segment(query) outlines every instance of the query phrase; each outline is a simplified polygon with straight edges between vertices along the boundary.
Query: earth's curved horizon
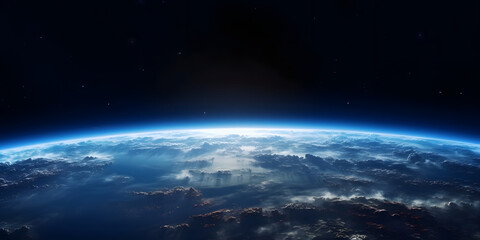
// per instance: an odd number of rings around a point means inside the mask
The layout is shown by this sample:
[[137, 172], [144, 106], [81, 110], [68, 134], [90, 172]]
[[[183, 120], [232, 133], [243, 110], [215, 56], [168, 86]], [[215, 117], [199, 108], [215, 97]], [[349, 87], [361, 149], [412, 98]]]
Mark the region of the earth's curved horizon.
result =
[[0, 150], [0, 239], [168, 239], [443, 239], [480, 239], [480, 145], [450, 140], [383, 133], [300, 128], [202, 128], [133, 133], [59, 141]]
[[[0, 148], [0, 152], [18, 149], [27, 148], [51, 144], [70, 142], [75, 142], [114, 137], [125, 136], [137, 137], [145, 135], [158, 134], [172, 132], [202, 132], [219, 133], [225, 130], [231, 133], [240, 133], [245, 131], [266, 130], [301, 131], [336, 132], [377, 135], [382, 136], [394, 136], [406, 138], [427, 139], [453, 142], [471, 145], [480, 145], [480, 144], [468, 137], [452, 137], [456, 134], [438, 133], [431, 131], [425, 133], [410, 131], [403, 129], [391, 130], [387, 127], [381, 131], [373, 131], [359, 127], [351, 127], [355, 125], [344, 128], [326, 127], [317, 126], [297, 127], [296, 125], [287, 127], [281, 124], [277, 124], [272, 127], [264, 125], [243, 126], [239, 127], [235, 125], [223, 124], [226, 126], [218, 127], [201, 126], [199, 127], [173, 127], [163, 128], [153, 127], [147, 130], [139, 130], [135, 128], [119, 128], [115, 130], [111, 129], [106, 131], [106, 133], [97, 133], [100, 131], [88, 131], [88, 134], [73, 134], [65, 131], [67, 137], [62, 137], [61, 132], [55, 135], [43, 134], [38, 137], [28, 137], [26, 141], [17, 140], [6, 147], [4, 146]], [[44, 139], [39, 141], [37, 138]], [[403, 132], [409, 132], [405, 135]]]

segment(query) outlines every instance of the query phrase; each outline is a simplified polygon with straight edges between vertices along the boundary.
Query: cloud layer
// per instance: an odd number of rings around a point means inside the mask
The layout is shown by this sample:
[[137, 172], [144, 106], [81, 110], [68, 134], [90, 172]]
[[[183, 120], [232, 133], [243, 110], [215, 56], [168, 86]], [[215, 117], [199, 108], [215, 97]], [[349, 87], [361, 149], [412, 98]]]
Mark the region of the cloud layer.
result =
[[[472, 239], [479, 238], [480, 220], [480, 146], [437, 140], [407, 137], [327, 131], [261, 130], [247, 130], [240, 132], [227, 129], [223, 131], [183, 131], [109, 137], [5, 150], [0, 152], [0, 232], [8, 239], [16, 235], [17, 230], [33, 238], [64, 239], [106, 238], [129, 239], [181, 238], [192, 237], [214, 239], [243, 239], [247, 238], [288, 239], [294, 238], [311, 239]], [[82, 232], [72, 234], [81, 225]], [[22, 226], [28, 226], [28, 230], [21, 230]]]

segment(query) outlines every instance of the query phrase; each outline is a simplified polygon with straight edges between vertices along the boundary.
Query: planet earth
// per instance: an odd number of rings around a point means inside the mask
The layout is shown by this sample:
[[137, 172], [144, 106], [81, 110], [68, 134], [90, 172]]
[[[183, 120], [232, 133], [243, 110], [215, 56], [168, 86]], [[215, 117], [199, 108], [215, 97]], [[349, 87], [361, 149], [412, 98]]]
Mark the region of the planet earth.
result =
[[4, 149], [0, 150], [0, 239], [317, 239], [480, 239], [480, 145], [456, 141], [376, 133], [311, 129], [255, 129], [225, 128], [227, 129], [168, 130], [87, 138]]

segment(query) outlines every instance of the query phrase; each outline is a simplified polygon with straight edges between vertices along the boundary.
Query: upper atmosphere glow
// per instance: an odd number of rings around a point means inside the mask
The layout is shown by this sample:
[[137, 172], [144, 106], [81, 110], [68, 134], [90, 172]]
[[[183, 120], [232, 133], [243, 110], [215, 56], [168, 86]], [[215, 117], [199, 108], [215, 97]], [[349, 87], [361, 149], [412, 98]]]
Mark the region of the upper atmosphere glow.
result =
[[123, 136], [139, 136], [164, 132], [181, 131], [200, 131], [219, 134], [223, 133], [236, 134], [240, 134], [257, 130], [283, 130], [306, 131], [322, 131], [370, 134], [390, 136], [408, 137], [458, 142], [460, 143], [478, 145], [480, 144], [477, 139], [460, 138], [445, 134], [422, 133], [418, 131], [395, 129], [387, 129], [380, 127], [373, 128], [368, 126], [357, 127], [347, 124], [321, 124], [305, 123], [301, 124], [283, 123], [244, 123], [221, 123], [199, 124], [165, 124], [159, 125], [147, 124], [141, 125], [144, 127], [128, 127], [113, 129], [108, 129], [101, 131], [87, 131], [82, 133], [72, 134], [67, 134], [50, 137], [39, 138], [15, 142], [0, 147], [0, 151], [24, 149], [47, 144], [68, 143], [114, 137]]

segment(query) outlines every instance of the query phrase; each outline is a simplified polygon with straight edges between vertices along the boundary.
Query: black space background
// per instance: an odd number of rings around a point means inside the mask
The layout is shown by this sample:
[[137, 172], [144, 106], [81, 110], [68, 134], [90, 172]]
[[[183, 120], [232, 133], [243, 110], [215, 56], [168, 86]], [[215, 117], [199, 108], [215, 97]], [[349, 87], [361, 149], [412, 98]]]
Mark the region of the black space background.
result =
[[480, 1], [383, 1], [327, 0], [321, 1], [189, 0], [93, 0], [72, 1], [34, 0], [3, 0], [0, 4], [0, 140], [32, 137], [36, 134], [48, 134], [126, 124], [132, 125], [155, 121], [161, 123], [180, 121], [205, 122], [258, 119], [297, 121], [339, 121], [385, 125], [447, 132], [474, 137], [480, 137]]

